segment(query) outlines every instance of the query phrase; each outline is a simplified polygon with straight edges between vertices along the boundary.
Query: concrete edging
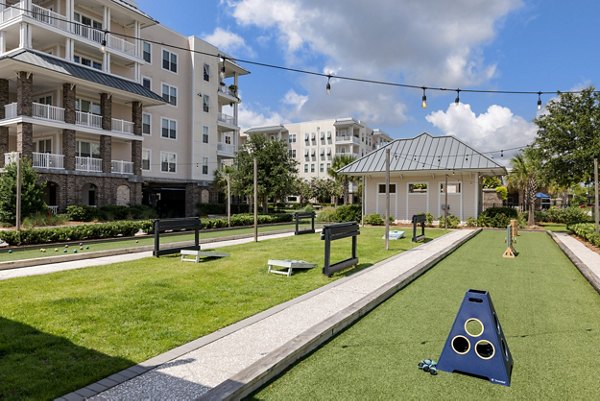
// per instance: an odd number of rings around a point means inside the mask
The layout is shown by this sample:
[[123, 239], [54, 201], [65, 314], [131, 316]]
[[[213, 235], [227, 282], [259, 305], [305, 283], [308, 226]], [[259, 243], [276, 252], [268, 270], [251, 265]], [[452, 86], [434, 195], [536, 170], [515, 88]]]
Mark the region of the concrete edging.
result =
[[407, 285], [413, 281], [466, 242], [482, 231], [481, 227], [465, 237], [458, 240], [445, 250], [425, 260], [372, 293], [318, 324], [307, 330], [272, 352], [197, 399], [201, 401], [232, 400], [239, 400], [251, 394], [280, 374], [297, 361], [308, 354], [358, 320]]
[[575, 255], [563, 242], [559, 240], [558, 236], [553, 232], [549, 230], [545, 231], [555, 242], [563, 252], [571, 261], [577, 268], [580, 272], [596, 290], [600, 294], [600, 280], [580, 258]]

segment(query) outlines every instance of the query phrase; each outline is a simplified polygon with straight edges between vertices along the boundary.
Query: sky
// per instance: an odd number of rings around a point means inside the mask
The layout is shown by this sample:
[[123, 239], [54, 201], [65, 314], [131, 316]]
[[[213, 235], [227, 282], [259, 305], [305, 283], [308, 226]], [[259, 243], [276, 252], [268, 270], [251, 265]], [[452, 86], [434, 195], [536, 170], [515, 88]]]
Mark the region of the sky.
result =
[[[545, 92], [576, 90], [596, 84], [600, 66], [596, 28], [600, 5], [596, 0], [399, 0], [175, 0], [171, 1], [137, 0], [138, 7], [168, 27], [184, 35], [194, 35], [211, 43], [235, 58], [332, 75], [330, 95], [325, 92], [327, 78], [240, 63], [250, 74], [240, 78], [239, 88], [242, 101], [239, 118], [241, 128], [332, 118], [353, 117], [396, 138], [411, 138], [425, 131], [435, 135], [453, 135], [503, 164], [519, 150], [507, 150], [527, 145], [535, 139], [536, 127], [533, 121], [541, 111], [537, 110], [538, 95], [460, 93], [460, 105], [455, 105], [456, 91], [426, 91], [428, 107], [421, 108], [422, 90], [335, 79], [335, 75], [377, 81], [382, 81], [428, 87]], [[543, 105], [556, 95], [546, 94], [542, 96]]]

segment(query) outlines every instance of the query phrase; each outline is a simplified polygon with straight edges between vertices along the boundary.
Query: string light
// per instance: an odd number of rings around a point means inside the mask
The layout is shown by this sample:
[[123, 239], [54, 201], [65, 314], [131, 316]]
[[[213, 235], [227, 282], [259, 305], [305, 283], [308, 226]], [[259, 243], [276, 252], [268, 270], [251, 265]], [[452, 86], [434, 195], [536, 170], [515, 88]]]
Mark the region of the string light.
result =
[[541, 96], [542, 92], [538, 92], [537, 109], [537, 110], [541, 110], [542, 108], [542, 103]]
[[106, 44], [107, 46], [106, 36], [109, 32], [108, 31], [104, 31], [103, 34], [103, 38], [101, 42], [101, 51], [102, 53], [106, 53]]
[[328, 80], [327, 78], [326, 88], [326, 92], [328, 95], [331, 94], [331, 82], [330, 84], [331, 75], [327, 75]]
[[424, 110], [427, 106], [426, 88], [426, 87], [422, 87], [423, 92], [421, 106]]
[[457, 90], [456, 89], [457, 95], [454, 102], [456, 106], [458, 106], [460, 102], [460, 91], [462, 90], [458, 89]]

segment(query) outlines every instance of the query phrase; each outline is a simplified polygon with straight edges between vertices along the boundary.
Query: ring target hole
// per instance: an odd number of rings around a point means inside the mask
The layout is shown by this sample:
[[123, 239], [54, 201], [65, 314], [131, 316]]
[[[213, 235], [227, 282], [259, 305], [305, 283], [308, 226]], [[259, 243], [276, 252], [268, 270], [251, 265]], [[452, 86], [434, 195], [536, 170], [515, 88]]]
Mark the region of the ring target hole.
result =
[[470, 347], [470, 343], [468, 339], [466, 337], [462, 336], [457, 336], [455, 337], [454, 337], [451, 344], [454, 351], [458, 353], [459, 354], [465, 354], [469, 351]]
[[475, 351], [478, 356], [483, 359], [490, 359], [494, 356], [495, 352], [495, 348], [494, 348], [493, 344], [486, 340], [482, 340], [477, 343], [475, 347]]
[[473, 337], [477, 337], [484, 333], [484, 327], [482, 322], [480, 320], [473, 318], [466, 320], [464, 327], [467, 334]]

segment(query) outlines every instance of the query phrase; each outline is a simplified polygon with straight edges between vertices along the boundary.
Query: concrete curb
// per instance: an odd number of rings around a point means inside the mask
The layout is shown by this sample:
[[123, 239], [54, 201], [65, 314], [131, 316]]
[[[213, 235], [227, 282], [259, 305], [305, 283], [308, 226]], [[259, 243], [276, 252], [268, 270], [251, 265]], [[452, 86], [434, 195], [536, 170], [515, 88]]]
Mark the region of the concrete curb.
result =
[[477, 229], [467, 236], [456, 241], [444, 251], [432, 256], [362, 299], [302, 333], [266, 356], [198, 398], [198, 401], [239, 400], [251, 394], [280, 374], [297, 361], [308, 354], [365, 315], [424, 273], [463, 244], [479, 233], [482, 229]]
[[548, 230], [546, 232], [556, 243], [563, 252], [566, 255], [582, 274], [596, 290], [600, 294], [600, 278], [594, 274], [588, 266], [578, 257], [561, 241], [555, 233]]

